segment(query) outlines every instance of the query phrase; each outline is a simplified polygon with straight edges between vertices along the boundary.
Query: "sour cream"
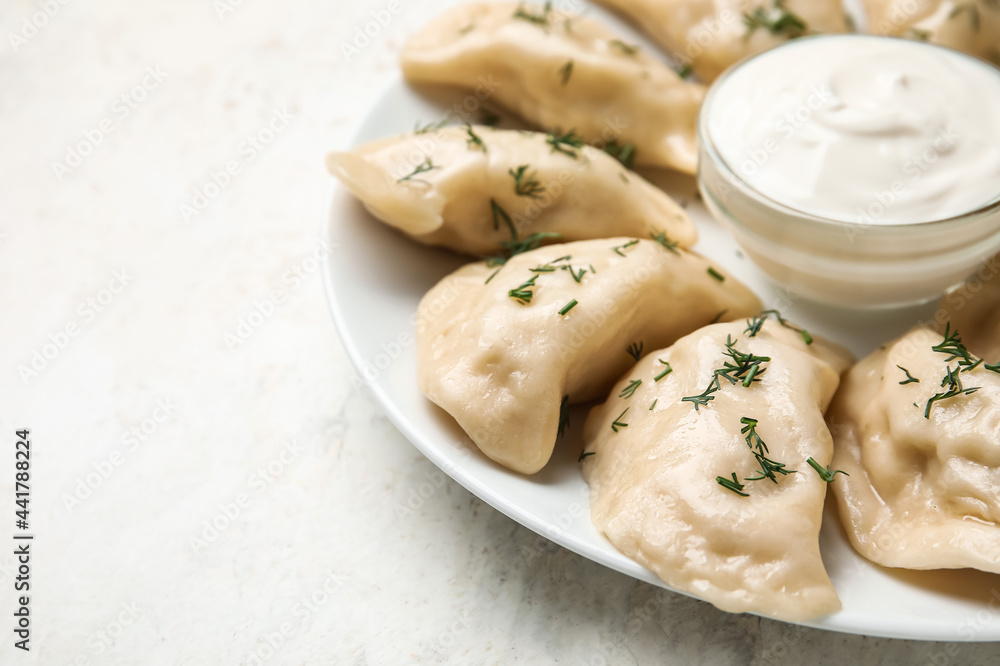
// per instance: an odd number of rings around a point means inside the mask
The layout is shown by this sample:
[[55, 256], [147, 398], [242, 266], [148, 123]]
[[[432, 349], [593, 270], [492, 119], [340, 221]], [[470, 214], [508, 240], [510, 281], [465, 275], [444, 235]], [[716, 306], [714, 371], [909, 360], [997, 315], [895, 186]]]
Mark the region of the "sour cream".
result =
[[827, 219], [866, 225], [899, 225], [943, 220], [974, 211], [1000, 198], [1000, 72], [988, 64], [954, 51], [906, 40], [850, 35], [801, 39], [753, 58], [715, 84], [711, 109], [701, 118], [715, 149], [728, 168], [763, 196], [795, 210]]

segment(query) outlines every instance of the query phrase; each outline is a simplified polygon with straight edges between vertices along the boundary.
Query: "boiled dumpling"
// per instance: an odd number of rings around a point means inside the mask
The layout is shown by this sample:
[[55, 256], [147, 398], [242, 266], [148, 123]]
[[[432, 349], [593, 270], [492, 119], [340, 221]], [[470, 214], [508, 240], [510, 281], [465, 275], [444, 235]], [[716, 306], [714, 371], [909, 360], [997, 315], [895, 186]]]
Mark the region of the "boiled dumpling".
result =
[[834, 484], [842, 521], [853, 545], [866, 558], [883, 566], [922, 569], [971, 567], [1000, 574], [1000, 373], [1000, 365], [991, 370], [962, 343], [960, 334], [948, 326], [947, 336], [921, 325], [860, 362], [847, 375], [828, 416], [835, 443], [833, 465], [851, 475]]
[[696, 120], [704, 92], [703, 86], [685, 81], [658, 60], [624, 41], [595, 21], [537, 5], [506, 3], [474, 3], [461, 5], [434, 20], [411, 39], [402, 52], [401, 61], [405, 76], [411, 82], [457, 86], [491, 95], [492, 99], [540, 127], [580, 136], [591, 144], [633, 145], [637, 164], [669, 167], [693, 174], [696, 168]]
[[711, 81], [727, 68], [747, 56], [762, 52], [795, 37], [815, 33], [838, 33], [847, 31], [848, 27], [840, 0], [787, 0], [782, 3], [766, 0], [598, 0], [600, 4], [616, 10], [629, 17], [664, 46], [672, 60], [682, 67], [689, 65], [704, 81]]
[[432, 288], [420, 303], [417, 317], [418, 382], [423, 394], [453, 416], [478, 447], [490, 458], [518, 472], [535, 473], [550, 459], [567, 405], [603, 396], [615, 379], [639, 357], [642, 349], [657, 349], [712, 321], [744, 317], [760, 309], [759, 299], [746, 287], [698, 255], [647, 240], [617, 238], [553, 245], [518, 255], [498, 270], [482, 262], [463, 267]]
[[682, 247], [690, 247], [697, 239], [696, 229], [686, 214], [667, 194], [625, 168], [613, 157], [589, 146], [555, 148], [546, 134], [472, 127], [447, 127], [429, 133], [416, 133], [369, 143], [349, 152], [331, 153], [326, 160], [329, 168], [376, 217], [424, 243], [443, 246], [472, 255], [502, 254], [509, 244], [545, 232], [550, 241], [558, 237], [565, 241], [618, 236], [648, 237], [662, 233]]
[[935, 43], [969, 53], [1000, 65], [1000, 4], [992, 0], [864, 0], [871, 32], [878, 35], [899, 36]]
[[648, 567], [673, 588], [696, 595], [729, 612], [752, 612], [795, 622], [838, 611], [840, 603], [821, 560], [818, 540], [826, 492], [833, 442], [822, 416], [852, 358], [847, 352], [790, 326], [786, 321], [754, 320], [708, 326], [679, 340], [671, 348], [652, 352], [614, 386], [608, 401], [592, 410], [584, 430], [583, 473], [591, 487], [591, 519], [621, 552]]
[[935, 317], [941, 331], [947, 325], [960, 332], [969, 351], [977, 356], [993, 360], [1000, 360], [1000, 255], [985, 262], [975, 276], [943, 298]]

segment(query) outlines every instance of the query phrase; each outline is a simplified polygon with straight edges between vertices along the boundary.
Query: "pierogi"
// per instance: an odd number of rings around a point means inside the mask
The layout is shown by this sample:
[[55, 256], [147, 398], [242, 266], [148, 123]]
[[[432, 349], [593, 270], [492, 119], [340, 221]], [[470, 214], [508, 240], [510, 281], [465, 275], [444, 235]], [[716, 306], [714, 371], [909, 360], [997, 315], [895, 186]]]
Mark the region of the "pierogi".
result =
[[848, 26], [840, 0], [788, 0], [780, 5], [772, 0], [596, 0], [600, 4], [618, 11], [630, 18], [664, 47], [673, 61], [681, 65], [689, 65], [705, 82], [710, 82], [730, 66], [747, 56], [762, 52], [796, 37], [808, 34], [847, 32]]
[[851, 476], [834, 484], [842, 521], [853, 545], [864, 557], [883, 566], [922, 569], [971, 567], [1000, 574], [1000, 371], [1000, 366], [991, 368], [965, 347], [960, 334], [949, 326], [945, 335], [920, 325], [863, 360], [848, 373], [828, 415], [836, 446], [833, 464]]
[[[784, 620], [799, 621], [838, 611], [840, 603], [821, 560], [818, 540], [833, 442], [822, 416], [852, 358], [846, 351], [792, 327], [787, 322], [757, 319], [707, 326], [677, 341], [671, 348], [654, 351], [620, 379], [605, 403], [591, 410], [584, 432], [583, 473], [591, 487], [591, 519], [621, 552], [647, 567], [674, 588], [695, 595], [729, 612], [753, 612]], [[831, 483], [843, 483], [838, 473]]]
[[1000, 4], [992, 0], [864, 0], [871, 32], [878, 35], [899, 36], [942, 45], [974, 55], [1000, 65]]
[[517, 255], [498, 269], [483, 262], [467, 265], [440, 281], [420, 302], [416, 323], [418, 384], [423, 393], [452, 416], [487, 457], [513, 470], [528, 474], [538, 472], [549, 459], [567, 414], [567, 405], [603, 397], [615, 379], [638, 359], [644, 349], [658, 349], [714, 320], [740, 319], [760, 310], [760, 301], [749, 289], [696, 254], [650, 240], [616, 238], [553, 245]]
[[327, 159], [328, 169], [341, 180], [375, 217], [422, 243], [442, 246], [471, 255], [503, 254], [504, 249], [534, 235], [547, 242], [626, 236], [645, 238], [662, 233], [682, 247], [690, 247], [697, 239], [696, 229], [684, 210], [662, 191], [627, 169], [615, 158], [590, 146], [562, 146], [558, 150], [546, 134], [468, 126], [450, 127], [375, 141], [348, 152], [331, 153]]
[[570, 138], [578, 136], [590, 144], [632, 146], [636, 164], [672, 168], [691, 174], [696, 172], [697, 150], [695, 135], [698, 111], [705, 92], [704, 86], [683, 80], [677, 73], [641, 49], [626, 42], [594, 20], [536, 5], [509, 3], [469, 3], [453, 8], [430, 23], [408, 41], [400, 57], [404, 75], [412, 83], [456, 86], [469, 90], [485, 90], [491, 99], [535, 125]]

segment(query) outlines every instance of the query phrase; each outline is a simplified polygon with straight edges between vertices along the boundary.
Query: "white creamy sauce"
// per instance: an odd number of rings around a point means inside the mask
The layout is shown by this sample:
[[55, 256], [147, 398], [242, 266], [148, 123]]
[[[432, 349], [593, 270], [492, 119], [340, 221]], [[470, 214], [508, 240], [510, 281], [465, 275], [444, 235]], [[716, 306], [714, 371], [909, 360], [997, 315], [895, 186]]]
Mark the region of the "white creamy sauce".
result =
[[803, 39], [759, 56], [719, 82], [706, 129], [723, 161], [760, 193], [784, 205], [813, 215], [862, 224], [900, 224], [940, 220], [969, 212], [1000, 198], [1000, 70], [961, 54], [908, 40], [854, 36]]

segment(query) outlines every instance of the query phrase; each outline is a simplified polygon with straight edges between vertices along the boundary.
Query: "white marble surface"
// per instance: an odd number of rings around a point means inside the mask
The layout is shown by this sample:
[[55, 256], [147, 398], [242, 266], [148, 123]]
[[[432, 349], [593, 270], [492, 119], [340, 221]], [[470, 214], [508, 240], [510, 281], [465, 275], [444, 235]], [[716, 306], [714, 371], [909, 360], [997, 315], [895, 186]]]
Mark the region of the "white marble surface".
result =
[[[945, 645], [844, 636], [729, 614], [614, 573], [546, 542], [493, 510], [436, 471], [387, 421], [368, 394], [351, 389], [349, 366], [329, 317], [314, 255], [330, 181], [322, 166], [323, 151], [340, 145], [393, 68], [402, 38], [447, 2], [409, 1], [350, 62], [340, 46], [389, 2], [380, 0], [268, 3], [258, 0], [50, 2], [6, 0], [0, 20], [0, 303], [0, 507], [0, 540], [11, 545], [14, 429], [32, 428], [33, 629], [30, 653], [13, 649], [13, 546], [0, 547], [0, 664], [321, 664], [484, 663], [675, 664], [1000, 664], [998, 645]], [[182, 210], [231, 161], [239, 169], [196, 216]], [[89, 135], [96, 146], [68, 171], [53, 166]], [[400, 511], [428, 479], [437, 489], [409, 512]], [[46, 8], [52, 14], [35, 33], [23, 22]]]

